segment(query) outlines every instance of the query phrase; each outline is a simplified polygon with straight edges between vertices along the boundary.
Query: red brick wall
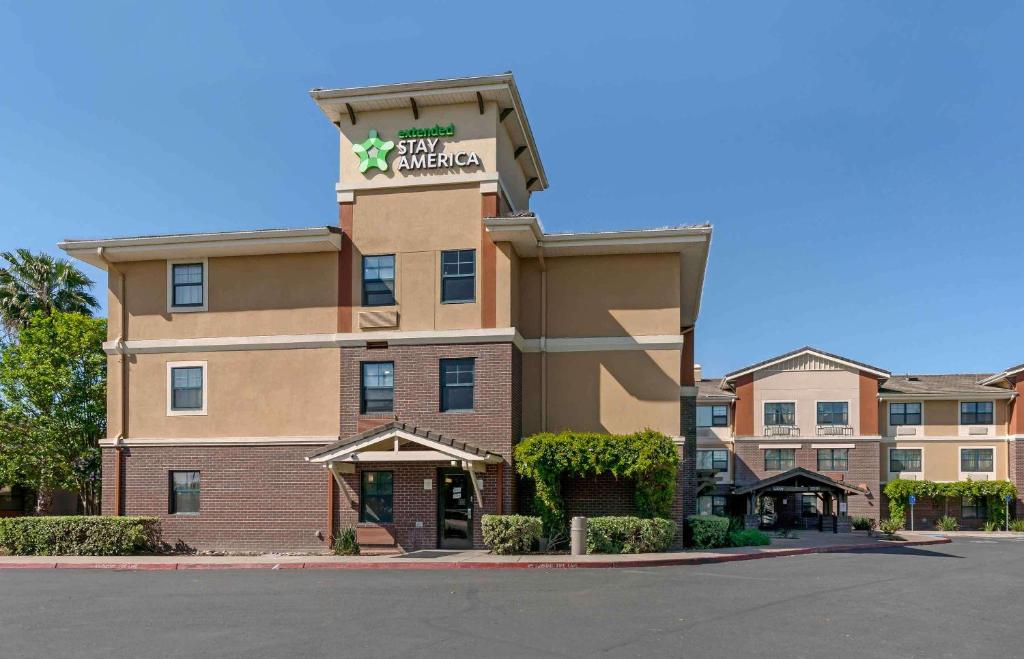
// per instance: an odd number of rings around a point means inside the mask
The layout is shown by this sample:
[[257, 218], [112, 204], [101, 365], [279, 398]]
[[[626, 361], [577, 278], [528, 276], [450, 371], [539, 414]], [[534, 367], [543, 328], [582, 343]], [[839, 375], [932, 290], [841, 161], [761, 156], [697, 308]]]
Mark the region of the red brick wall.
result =
[[[851, 494], [848, 498], [848, 514], [852, 517], [862, 516], [880, 519], [880, 446], [878, 441], [865, 441], [861, 442], [841, 442], [855, 444], [855, 448], [849, 450], [849, 470], [845, 472], [820, 472], [836, 480], [842, 480], [856, 486], [867, 485], [870, 492], [869, 496]], [[758, 445], [770, 443], [764, 440], [736, 441], [735, 470], [735, 481], [738, 486], [747, 485], [780, 472], [769, 472], [764, 470], [764, 452]], [[796, 450], [796, 466], [817, 472], [817, 449], [812, 449], [810, 441], [788, 441], [780, 443], [789, 444], [801, 443], [802, 448]]]
[[635, 482], [624, 478], [617, 479], [610, 474], [603, 474], [595, 477], [585, 478], [567, 478], [562, 481], [562, 494], [568, 516], [627, 516], [636, 514], [634, 502]]

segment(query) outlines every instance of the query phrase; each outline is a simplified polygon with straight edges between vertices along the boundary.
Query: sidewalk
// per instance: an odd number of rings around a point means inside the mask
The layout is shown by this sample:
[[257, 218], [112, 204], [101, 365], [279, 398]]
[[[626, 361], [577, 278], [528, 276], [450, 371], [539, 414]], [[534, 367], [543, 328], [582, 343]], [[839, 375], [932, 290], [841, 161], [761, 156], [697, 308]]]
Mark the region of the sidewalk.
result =
[[896, 547], [937, 545], [952, 542], [947, 538], [931, 535], [903, 533], [904, 541], [887, 541], [860, 534], [829, 534], [814, 532], [800, 532], [797, 539], [772, 539], [772, 544], [765, 547], [724, 548], [711, 551], [682, 551], [650, 554], [573, 556], [536, 554], [509, 556], [494, 555], [485, 550], [453, 551], [428, 550], [401, 555], [356, 557], [321, 555], [199, 556], [161, 555], [107, 557], [79, 556], [44, 557], [40, 556], [0, 556], [0, 569], [53, 569], [175, 570], [226, 569], [507, 569], [564, 568], [629, 568], [692, 565], [749, 560], [817, 553], [836, 553], [890, 549]]

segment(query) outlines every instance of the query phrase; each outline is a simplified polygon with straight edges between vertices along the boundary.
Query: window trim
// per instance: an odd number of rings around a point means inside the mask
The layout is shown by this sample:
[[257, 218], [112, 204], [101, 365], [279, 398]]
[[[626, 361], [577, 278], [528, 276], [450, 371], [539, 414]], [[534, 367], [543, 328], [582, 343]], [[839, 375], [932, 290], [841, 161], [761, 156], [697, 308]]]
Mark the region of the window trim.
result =
[[[993, 479], [998, 472], [998, 453], [995, 446], [991, 445], [968, 445], [968, 446], [958, 446], [958, 468], [959, 480], [963, 480], [972, 475], [982, 474], [991, 475]], [[963, 452], [966, 450], [990, 450], [992, 453], [992, 469], [989, 471], [963, 471]]]
[[[186, 361], [172, 362], [168, 361], [166, 365], [166, 375], [165, 379], [166, 393], [166, 416], [206, 416], [208, 412], [208, 361]], [[194, 410], [173, 410], [173, 368], [193, 368], [199, 366], [202, 370], [202, 408]]]
[[[894, 434], [899, 433], [896, 429], [900, 427], [917, 428], [923, 428], [925, 420], [924, 412], [925, 408], [923, 400], [896, 400], [887, 402], [886, 409], [886, 422], [890, 432]], [[920, 424], [893, 424], [892, 419], [892, 404], [916, 404], [920, 406]]]
[[[697, 448], [697, 468], [701, 470], [700, 463], [700, 459], [699, 454], [703, 452], [710, 452], [713, 454], [716, 452], [721, 452], [725, 454], [725, 469], [719, 470], [717, 475], [724, 475], [730, 473], [730, 462], [729, 450], [725, 448], [718, 448], [711, 447], [707, 448]], [[712, 470], [714, 470], [714, 465], [716, 461], [714, 455], [712, 455]]]
[[[394, 482], [395, 478], [393, 469], [368, 469], [359, 471], [359, 490], [358, 494], [359, 498], [358, 523], [363, 524], [370, 524], [380, 526], [394, 525], [394, 501], [395, 491]], [[364, 476], [371, 473], [387, 473], [391, 475], [392, 490], [391, 497], [391, 503], [392, 517], [391, 521], [378, 522], [365, 520], [364, 509], [366, 499], [364, 493]], [[376, 497], [382, 495], [372, 495]]]
[[[398, 261], [396, 253], [382, 253], [378, 254], [363, 254], [360, 263], [360, 303], [362, 307], [375, 308], [380, 308], [397, 306], [398, 302]], [[366, 268], [366, 259], [371, 258], [388, 257], [389, 255], [393, 261], [392, 269], [394, 273], [392, 281], [392, 299], [390, 303], [382, 304], [367, 304], [367, 296], [365, 272]], [[376, 281], [388, 281], [386, 280], [373, 280]]]
[[[171, 259], [166, 260], [166, 305], [168, 313], [182, 313], [205, 312], [209, 310], [209, 268], [208, 257], [199, 258]], [[200, 305], [191, 306], [174, 306], [174, 288], [173, 273], [175, 265], [188, 265], [190, 264], [201, 264], [203, 269], [202, 293], [204, 302]]]
[[[897, 446], [888, 448], [887, 457], [887, 471], [890, 476], [900, 477], [904, 474], [924, 475], [925, 469], [925, 451], [923, 446]], [[892, 471], [892, 458], [891, 453], [895, 450], [915, 450], [920, 451], [921, 459], [920, 471]]]
[[[961, 428], [980, 427], [992, 427], [996, 425], [996, 406], [994, 400], [957, 400], [958, 418], [958, 424]], [[987, 423], [978, 422], [970, 423], [964, 423], [964, 418], [963, 405], [968, 404], [976, 405], [986, 403], [991, 406], [991, 420]], [[977, 415], [979, 413], [975, 412], [973, 414]]]
[[[851, 409], [852, 405], [850, 400], [815, 400], [815, 426], [832, 427], [852, 427], [851, 418]], [[821, 404], [846, 404], [846, 422], [837, 424], [836, 423], [828, 424], [821, 423], [819, 416], [820, 413], [818, 407]]]
[[[762, 424], [762, 434], [764, 427], [772, 426], [775, 427], [799, 427], [798, 416], [799, 411], [797, 401], [791, 399], [789, 400], [763, 400], [761, 407], [762, 416], [761, 420]], [[771, 424], [767, 423], [766, 404], [793, 404], [793, 424]]]
[[[199, 515], [202, 509], [202, 491], [201, 487], [202, 481], [202, 470], [198, 469], [169, 469], [167, 472], [168, 496], [168, 514], [178, 516], [195, 516]], [[174, 477], [175, 473], [193, 473], [197, 474], [199, 483], [199, 492], [197, 498], [197, 510], [193, 511], [177, 511], [175, 504]]]
[[[478, 260], [476, 248], [462, 248], [460, 249], [453, 249], [441, 250], [439, 254], [439, 270], [440, 274], [439, 289], [439, 304], [471, 304], [477, 301]], [[473, 252], [473, 271], [472, 275], [452, 275], [446, 276], [444, 272], [444, 255], [450, 253], [468, 252]], [[464, 278], [471, 277], [473, 281], [473, 293], [471, 298], [467, 299], [444, 300], [444, 284], [446, 277], [457, 278]]]
[[[797, 467], [797, 458], [796, 453], [797, 449], [789, 448], [780, 448], [762, 448], [762, 458], [763, 470], [767, 472], [776, 472], [783, 473]], [[772, 468], [768, 467], [768, 451], [775, 451], [779, 452], [779, 468]], [[787, 467], [783, 467], [781, 458], [782, 454], [781, 451], [787, 451], [792, 452], [793, 457], [792, 466]]]
[[[819, 447], [814, 450], [816, 450], [816, 471], [821, 472], [844, 473], [849, 471], [849, 453], [851, 449], [844, 447]], [[846, 467], [842, 469], [834, 469], [836, 461], [835, 454], [836, 451], [846, 451]], [[830, 451], [830, 459], [833, 469], [822, 469], [821, 451]]]
[[[390, 415], [394, 413], [395, 377], [395, 366], [393, 360], [366, 360], [359, 362], [359, 414], [372, 416], [381, 415]], [[365, 395], [366, 390], [365, 379], [365, 367], [368, 365], [390, 365], [392, 378], [391, 393], [391, 410], [367, 411]], [[373, 389], [383, 389], [383, 387], [373, 387]]]
[[[476, 396], [475, 392], [477, 383], [476, 360], [475, 356], [463, 357], [440, 358], [438, 361], [438, 409], [441, 414], [455, 413], [472, 413], [476, 411]], [[445, 362], [464, 361], [468, 361], [472, 363], [473, 382], [471, 386], [472, 404], [471, 408], [452, 408], [446, 409], [444, 405], [444, 392], [446, 386], [444, 380], [444, 371], [442, 366]], [[463, 387], [467, 385], [453, 385], [459, 387]]]

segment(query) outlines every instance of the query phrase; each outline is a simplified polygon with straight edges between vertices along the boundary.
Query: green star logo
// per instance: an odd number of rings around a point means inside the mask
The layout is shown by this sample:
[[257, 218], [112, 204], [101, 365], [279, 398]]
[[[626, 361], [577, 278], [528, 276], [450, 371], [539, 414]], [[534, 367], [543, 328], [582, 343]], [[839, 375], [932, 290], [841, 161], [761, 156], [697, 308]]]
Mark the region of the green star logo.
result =
[[367, 140], [362, 143], [352, 145], [353, 152], [360, 158], [359, 171], [364, 174], [369, 168], [376, 168], [382, 172], [388, 169], [387, 157], [389, 153], [395, 146], [393, 141], [384, 142], [380, 139], [376, 130], [371, 129]]

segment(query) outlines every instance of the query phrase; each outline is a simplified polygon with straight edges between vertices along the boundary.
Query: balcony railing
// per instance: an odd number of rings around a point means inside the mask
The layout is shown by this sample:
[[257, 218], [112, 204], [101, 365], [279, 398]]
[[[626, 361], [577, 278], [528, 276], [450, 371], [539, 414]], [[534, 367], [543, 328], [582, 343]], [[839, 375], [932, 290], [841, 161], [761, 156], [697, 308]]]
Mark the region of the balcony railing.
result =
[[827, 425], [820, 425], [816, 427], [816, 432], [817, 436], [833, 437], [834, 436], [852, 436], [854, 433], [852, 426]]
[[766, 425], [764, 428], [764, 437], [789, 437], [800, 436], [800, 430], [798, 426], [780, 425]]

